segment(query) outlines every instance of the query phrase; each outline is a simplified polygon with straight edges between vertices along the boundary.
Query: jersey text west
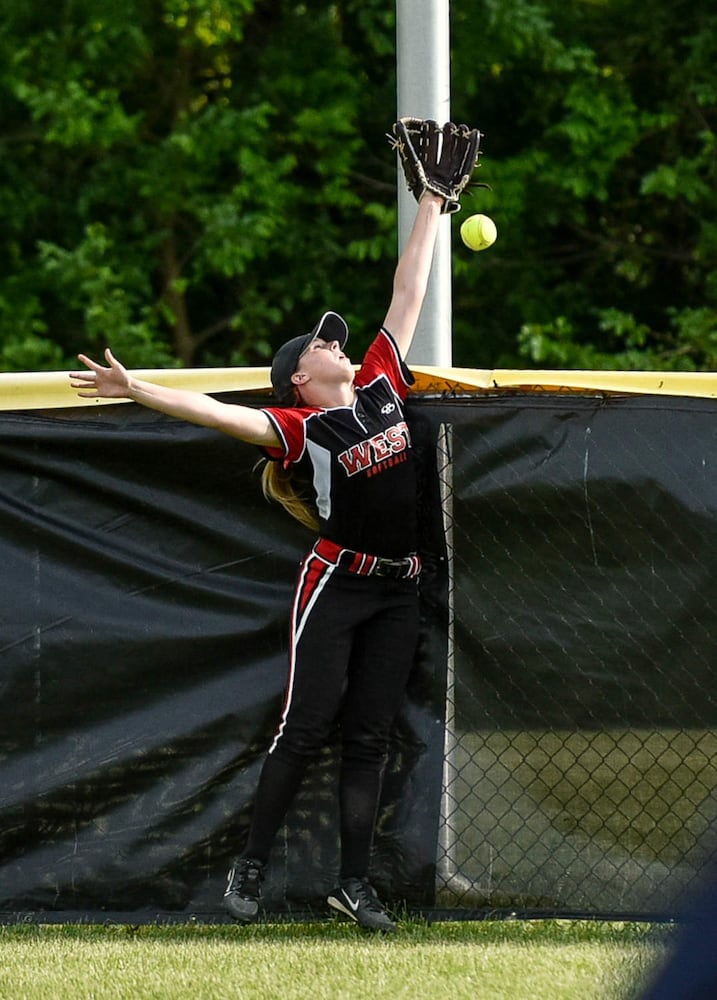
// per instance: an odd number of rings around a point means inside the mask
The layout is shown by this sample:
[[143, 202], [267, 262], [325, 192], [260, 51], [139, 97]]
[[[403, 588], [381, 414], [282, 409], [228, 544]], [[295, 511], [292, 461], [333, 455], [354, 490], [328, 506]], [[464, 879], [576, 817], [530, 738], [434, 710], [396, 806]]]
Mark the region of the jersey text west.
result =
[[406, 451], [410, 444], [410, 435], [406, 422], [402, 421], [371, 437], [354, 445], [338, 455], [338, 459], [349, 478], [359, 472], [364, 472], [394, 456]]

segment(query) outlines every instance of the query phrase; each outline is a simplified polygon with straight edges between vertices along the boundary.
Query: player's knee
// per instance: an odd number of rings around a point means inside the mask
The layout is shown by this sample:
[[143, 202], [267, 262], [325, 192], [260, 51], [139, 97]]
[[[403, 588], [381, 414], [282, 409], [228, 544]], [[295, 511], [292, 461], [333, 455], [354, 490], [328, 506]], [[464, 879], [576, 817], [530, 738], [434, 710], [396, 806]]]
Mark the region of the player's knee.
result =
[[345, 740], [342, 746], [342, 763], [344, 767], [349, 769], [379, 771], [383, 769], [386, 762], [388, 750], [388, 740], [375, 737]]
[[324, 734], [314, 731], [287, 727], [278, 739], [273, 752], [284, 758], [293, 762], [308, 762], [316, 758], [325, 744], [326, 740]]

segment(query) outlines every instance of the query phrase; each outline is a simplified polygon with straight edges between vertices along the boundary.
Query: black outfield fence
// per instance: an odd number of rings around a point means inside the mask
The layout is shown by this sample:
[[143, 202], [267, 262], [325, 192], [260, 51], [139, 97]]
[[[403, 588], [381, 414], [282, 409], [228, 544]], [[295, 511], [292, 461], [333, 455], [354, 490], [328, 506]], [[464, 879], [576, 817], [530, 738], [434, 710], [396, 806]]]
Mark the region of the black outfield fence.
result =
[[[668, 917], [675, 912], [717, 850], [717, 601], [717, 401], [699, 398], [521, 391], [414, 397], [408, 410], [422, 469], [423, 634], [388, 765], [372, 877], [388, 901], [437, 916], [516, 914]], [[254, 448], [133, 406], [0, 412], [0, 691], [0, 909], [7, 919], [224, 919], [219, 903], [230, 858], [241, 846], [259, 768], [279, 711], [285, 675], [286, 621], [296, 563], [312, 538], [261, 497]], [[265, 903], [270, 916], [285, 919], [319, 912], [338, 867], [334, 745], [313, 766], [275, 845]]]

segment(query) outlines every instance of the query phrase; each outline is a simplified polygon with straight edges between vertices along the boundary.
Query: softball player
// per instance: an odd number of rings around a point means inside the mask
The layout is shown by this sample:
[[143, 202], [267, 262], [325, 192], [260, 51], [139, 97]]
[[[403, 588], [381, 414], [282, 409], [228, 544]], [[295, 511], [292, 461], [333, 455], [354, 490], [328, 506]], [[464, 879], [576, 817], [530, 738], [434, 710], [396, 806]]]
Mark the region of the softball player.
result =
[[308, 765], [322, 747], [334, 722], [341, 722], [342, 748], [339, 795], [342, 857], [339, 883], [327, 902], [364, 926], [388, 932], [395, 927], [366, 878], [391, 724], [398, 709], [414, 655], [418, 631], [417, 581], [421, 563], [416, 553], [416, 488], [410, 436], [401, 405], [413, 380], [402, 359], [411, 341], [426, 289], [443, 200], [429, 191], [421, 200], [412, 232], [396, 269], [392, 301], [382, 327], [357, 374], [344, 350], [349, 331], [340, 315], [328, 311], [311, 332], [287, 342], [277, 353], [272, 364], [272, 384], [283, 406], [258, 409], [221, 402], [203, 394], [156, 385], [134, 378], [107, 349], [105, 367], [80, 354], [89, 371], [71, 373], [80, 395], [130, 398], [150, 408], [216, 429], [260, 446], [280, 467], [309, 462], [318, 513], [319, 538], [300, 567], [291, 614], [289, 676], [281, 719], [261, 772], [246, 849], [230, 871], [224, 905], [238, 922], [252, 922], [258, 915], [260, 890], [271, 845]]
[[[301, 565], [291, 613], [289, 677], [282, 717], [260, 778], [245, 858], [231, 873], [224, 903], [237, 918], [254, 917], [259, 904], [250, 889], [258, 888], [272, 842], [309, 762], [317, 756], [337, 718], [340, 722], [342, 749], [339, 791], [342, 857], [340, 883], [328, 900], [331, 905], [364, 925], [388, 931], [394, 927], [366, 881], [375, 820], [391, 724], [398, 710], [415, 652], [419, 623], [417, 589], [420, 560], [416, 552], [416, 486], [410, 436], [401, 404], [412, 381], [391, 334], [383, 327], [354, 379], [352, 370], [348, 403], [328, 408], [305, 405], [306, 382], [299, 382], [300, 406], [265, 410], [281, 444], [268, 452], [280, 462], [310, 461], [320, 523], [319, 538]], [[326, 313], [312, 333], [296, 339], [279, 352], [273, 366], [273, 383], [280, 398], [294, 393], [294, 368], [312, 370], [321, 365], [350, 371], [343, 349], [349, 330], [336, 313]]]
[[[412, 340], [426, 290], [441, 213], [458, 209], [457, 199], [475, 165], [478, 136], [476, 130], [409, 119], [393, 127], [407, 180], [419, 203], [413, 228], [395, 270], [392, 299], [384, 321], [357, 374], [344, 351], [348, 335], [347, 323], [335, 312], [326, 312], [310, 333], [291, 339], [279, 349], [272, 363], [272, 382], [281, 406], [259, 409], [224, 403], [199, 393], [168, 388], [136, 379], [106, 350], [106, 367], [79, 355], [88, 370], [70, 375], [81, 397], [126, 397], [154, 409], [232, 435], [261, 447], [270, 459], [264, 489], [306, 522], [306, 513], [286, 486], [285, 472], [299, 465], [307, 466], [313, 486], [319, 538], [300, 566], [291, 613], [289, 673], [283, 711], [260, 776], [247, 843], [230, 872], [223, 905], [241, 923], [251, 923], [258, 915], [261, 886], [273, 841], [307, 768], [324, 744], [333, 724], [340, 722], [342, 752], [339, 785], [341, 864], [338, 884], [328, 897], [329, 905], [365, 927], [388, 932], [396, 928], [368, 880], [369, 861], [391, 725], [399, 707], [415, 652], [419, 621], [417, 583], [421, 565], [416, 550], [416, 486], [410, 436], [402, 405], [413, 379], [402, 360]], [[422, 134], [421, 155], [429, 158], [420, 170], [410, 138]], [[456, 186], [446, 186], [448, 155], [455, 161]]]

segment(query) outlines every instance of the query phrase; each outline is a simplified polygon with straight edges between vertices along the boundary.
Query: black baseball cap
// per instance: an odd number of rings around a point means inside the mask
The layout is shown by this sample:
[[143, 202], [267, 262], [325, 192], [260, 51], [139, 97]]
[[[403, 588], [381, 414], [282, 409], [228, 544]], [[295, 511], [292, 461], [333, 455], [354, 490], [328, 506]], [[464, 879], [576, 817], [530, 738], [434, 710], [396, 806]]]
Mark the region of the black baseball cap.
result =
[[295, 387], [291, 380], [292, 375], [296, 372], [300, 358], [314, 339], [320, 338], [328, 343], [335, 341], [343, 348], [348, 338], [348, 327], [346, 322], [339, 314], [328, 310], [309, 333], [295, 337], [281, 346], [274, 356], [271, 368], [271, 379], [275, 394], [281, 402], [289, 402], [293, 400]]

